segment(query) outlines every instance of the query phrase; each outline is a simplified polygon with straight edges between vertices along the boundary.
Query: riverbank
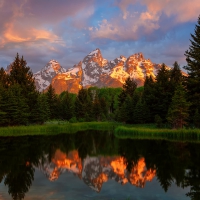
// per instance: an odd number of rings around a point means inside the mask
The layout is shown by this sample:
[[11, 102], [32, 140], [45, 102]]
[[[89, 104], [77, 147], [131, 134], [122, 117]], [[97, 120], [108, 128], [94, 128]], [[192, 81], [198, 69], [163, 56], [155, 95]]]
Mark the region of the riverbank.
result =
[[142, 126], [137, 126], [139, 125], [131, 127], [123, 126], [117, 126], [114, 132], [115, 136], [121, 139], [162, 139], [174, 141], [176, 140], [187, 141], [195, 141], [199, 140], [200, 142], [200, 129], [165, 129], [155, 128], [155, 126], [151, 125], [145, 127], [141, 125]]
[[78, 132], [78, 131], [93, 130], [97, 130], [114, 131], [115, 128], [120, 125], [118, 123], [106, 122], [82, 122], [80, 123], [63, 123], [39, 125], [23, 126], [3, 127], [0, 128], [0, 137], [4, 137], [11, 136], [15, 137], [17, 136], [36, 135], [54, 135], [64, 133], [68, 134], [72, 134]]
[[121, 123], [107, 122], [88, 122], [72, 123], [64, 122], [66, 123], [60, 122], [55, 122], [51, 123], [47, 123], [43, 125], [20, 126], [6, 127], [0, 127], [0, 137], [12, 137], [32, 135], [55, 135], [64, 133], [65, 134], [72, 134], [78, 132], [78, 131], [95, 130], [114, 132], [116, 137], [122, 139], [160, 139], [171, 140], [176, 141], [174, 140], [191, 141], [200, 141], [200, 129], [179, 129], [177, 130], [164, 128], [166, 129], [155, 128], [157, 127], [153, 124], [123, 125]]

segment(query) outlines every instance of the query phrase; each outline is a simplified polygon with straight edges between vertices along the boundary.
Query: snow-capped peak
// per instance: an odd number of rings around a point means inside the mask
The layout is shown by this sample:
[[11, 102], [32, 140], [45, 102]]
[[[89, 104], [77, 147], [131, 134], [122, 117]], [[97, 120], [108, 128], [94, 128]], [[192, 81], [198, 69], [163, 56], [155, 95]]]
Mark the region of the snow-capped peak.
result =
[[53, 78], [58, 74], [65, 73], [66, 71], [67, 70], [62, 67], [61, 67], [58, 61], [54, 60], [50, 60], [42, 70], [34, 74], [34, 75], [36, 86], [40, 92], [44, 90], [50, 85]]
[[100, 50], [101, 49], [96, 48], [98, 49], [94, 50], [87, 55], [90, 56], [95, 56], [99, 53], [101, 53]]

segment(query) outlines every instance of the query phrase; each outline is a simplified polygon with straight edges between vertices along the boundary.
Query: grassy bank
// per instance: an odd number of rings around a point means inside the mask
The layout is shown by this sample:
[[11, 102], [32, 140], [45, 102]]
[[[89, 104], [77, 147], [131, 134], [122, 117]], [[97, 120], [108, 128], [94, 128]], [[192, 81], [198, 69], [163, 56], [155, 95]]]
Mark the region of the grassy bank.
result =
[[150, 126], [142, 127], [142, 125], [140, 126], [130, 127], [120, 126], [116, 127], [115, 132], [115, 136], [122, 139], [129, 139], [127, 138], [134, 139], [164, 139], [169, 140], [196, 141], [200, 141], [200, 130], [198, 129], [180, 129], [176, 130], [170, 129], [158, 129], [151, 125]]
[[1, 127], [0, 130], [0, 135], [1, 137], [12, 136], [16, 136], [35, 135], [53, 135], [63, 133], [68, 133], [66, 134], [74, 133], [79, 131], [90, 130], [114, 130], [117, 125], [116, 123], [106, 122], [83, 122], [81, 123], [75, 123], [55, 124], [50, 124], [40, 125], [26, 126], [6, 127]]

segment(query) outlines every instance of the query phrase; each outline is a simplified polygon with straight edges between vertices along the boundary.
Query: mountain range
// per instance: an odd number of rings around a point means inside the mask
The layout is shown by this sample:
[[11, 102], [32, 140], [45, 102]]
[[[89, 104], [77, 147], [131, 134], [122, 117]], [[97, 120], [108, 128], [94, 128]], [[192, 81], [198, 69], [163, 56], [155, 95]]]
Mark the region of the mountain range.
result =
[[96, 49], [88, 54], [84, 59], [70, 69], [66, 69], [61, 66], [58, 61], [52, 60], [43, 68], [41, 70], [34, 74], [35, 82], [37, 89], [41, 92], [47, 90], [50, 84], [55, 88], [55, 92], [59, 94], [63, 91], [67, 90], [72, 93], [77, 93], [81, 87], [86, 88], [94, 86], [101, 87], [122, 87], [125, 81], [129, 76], [136, 81], [138, 86], [143, 86], [146, 76], [151, 76], [155, 78], [157, 71], [161, 68], [161, 64], [157, 64], [153, 63], [150, 59], [145, 59], [143, 53], [137, 53], [132, 55], [127, 58], [122, 55], [111, 61], [104, 59], [101, 53], [100, 49]]

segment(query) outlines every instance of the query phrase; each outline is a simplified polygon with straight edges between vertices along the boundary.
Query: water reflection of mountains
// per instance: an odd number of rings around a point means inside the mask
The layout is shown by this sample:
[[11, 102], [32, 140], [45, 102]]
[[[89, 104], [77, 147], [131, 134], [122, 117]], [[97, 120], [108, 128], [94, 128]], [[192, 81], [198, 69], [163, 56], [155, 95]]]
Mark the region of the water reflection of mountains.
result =
[[81, 179], [90, 187], [99, 192], [103, 183], [110, 179], [113, 179], [122, 184], [129, 182], [133, 185], [140, 187], [144, 187], [146, 181], [150, 181], [155, 175], [163, 189], [167, 191], [173, 182], [178, 186], [184, 188], [190, 185], [190, 192], [186, 194], [193, 200], [200, 199], [200, 144], [177, 142], [169, 142], [161, 140], [145, 140], [117, 139], [110, 133], [94, 132], [84, 132], [73, 134], [53, 136], [18, 137], [0, 138], [0, 181], [4, 183], [8, 188], [8, 193], [15, 199], [23, 199], [31, 186], [34, 179], [34, 173], [35, 167], [40, 168], [48, 177], [51, 181], [57, 179], [60, 174], [67, 170], [75, 174]]
[[156, 169], [151, 169], [147, 170], [144, 158], [140, 158], [136, 164], [132, 168], [130, 172], [127, 169], [124, 158], [119, 156], [98, 156], [94, 157], [88, 156], [82, 160], [83, 159], [79, 158], [78, 151], [75, 150], [68, 153], [68, 154], [64, 153], [58, 149], [55, 154], [52, 158], [51, 162], [46, 161], [45, 163], [41, 163], [39, 167], [46, 175], [50, 181], [56, 180], [59, 176], [61, 174], [67, 171], [71, 172], [78, 177], [83, 180], [85, 184], [86, 184], [92, 189], [98, 192], [101, 190], [103, 183], [108, 181], [109, 179], [113, 179], [119, 183], [124, 184], [129, 183], [138, 187], [144, 187], [146, 181], [151, 181], [155, 177]]

